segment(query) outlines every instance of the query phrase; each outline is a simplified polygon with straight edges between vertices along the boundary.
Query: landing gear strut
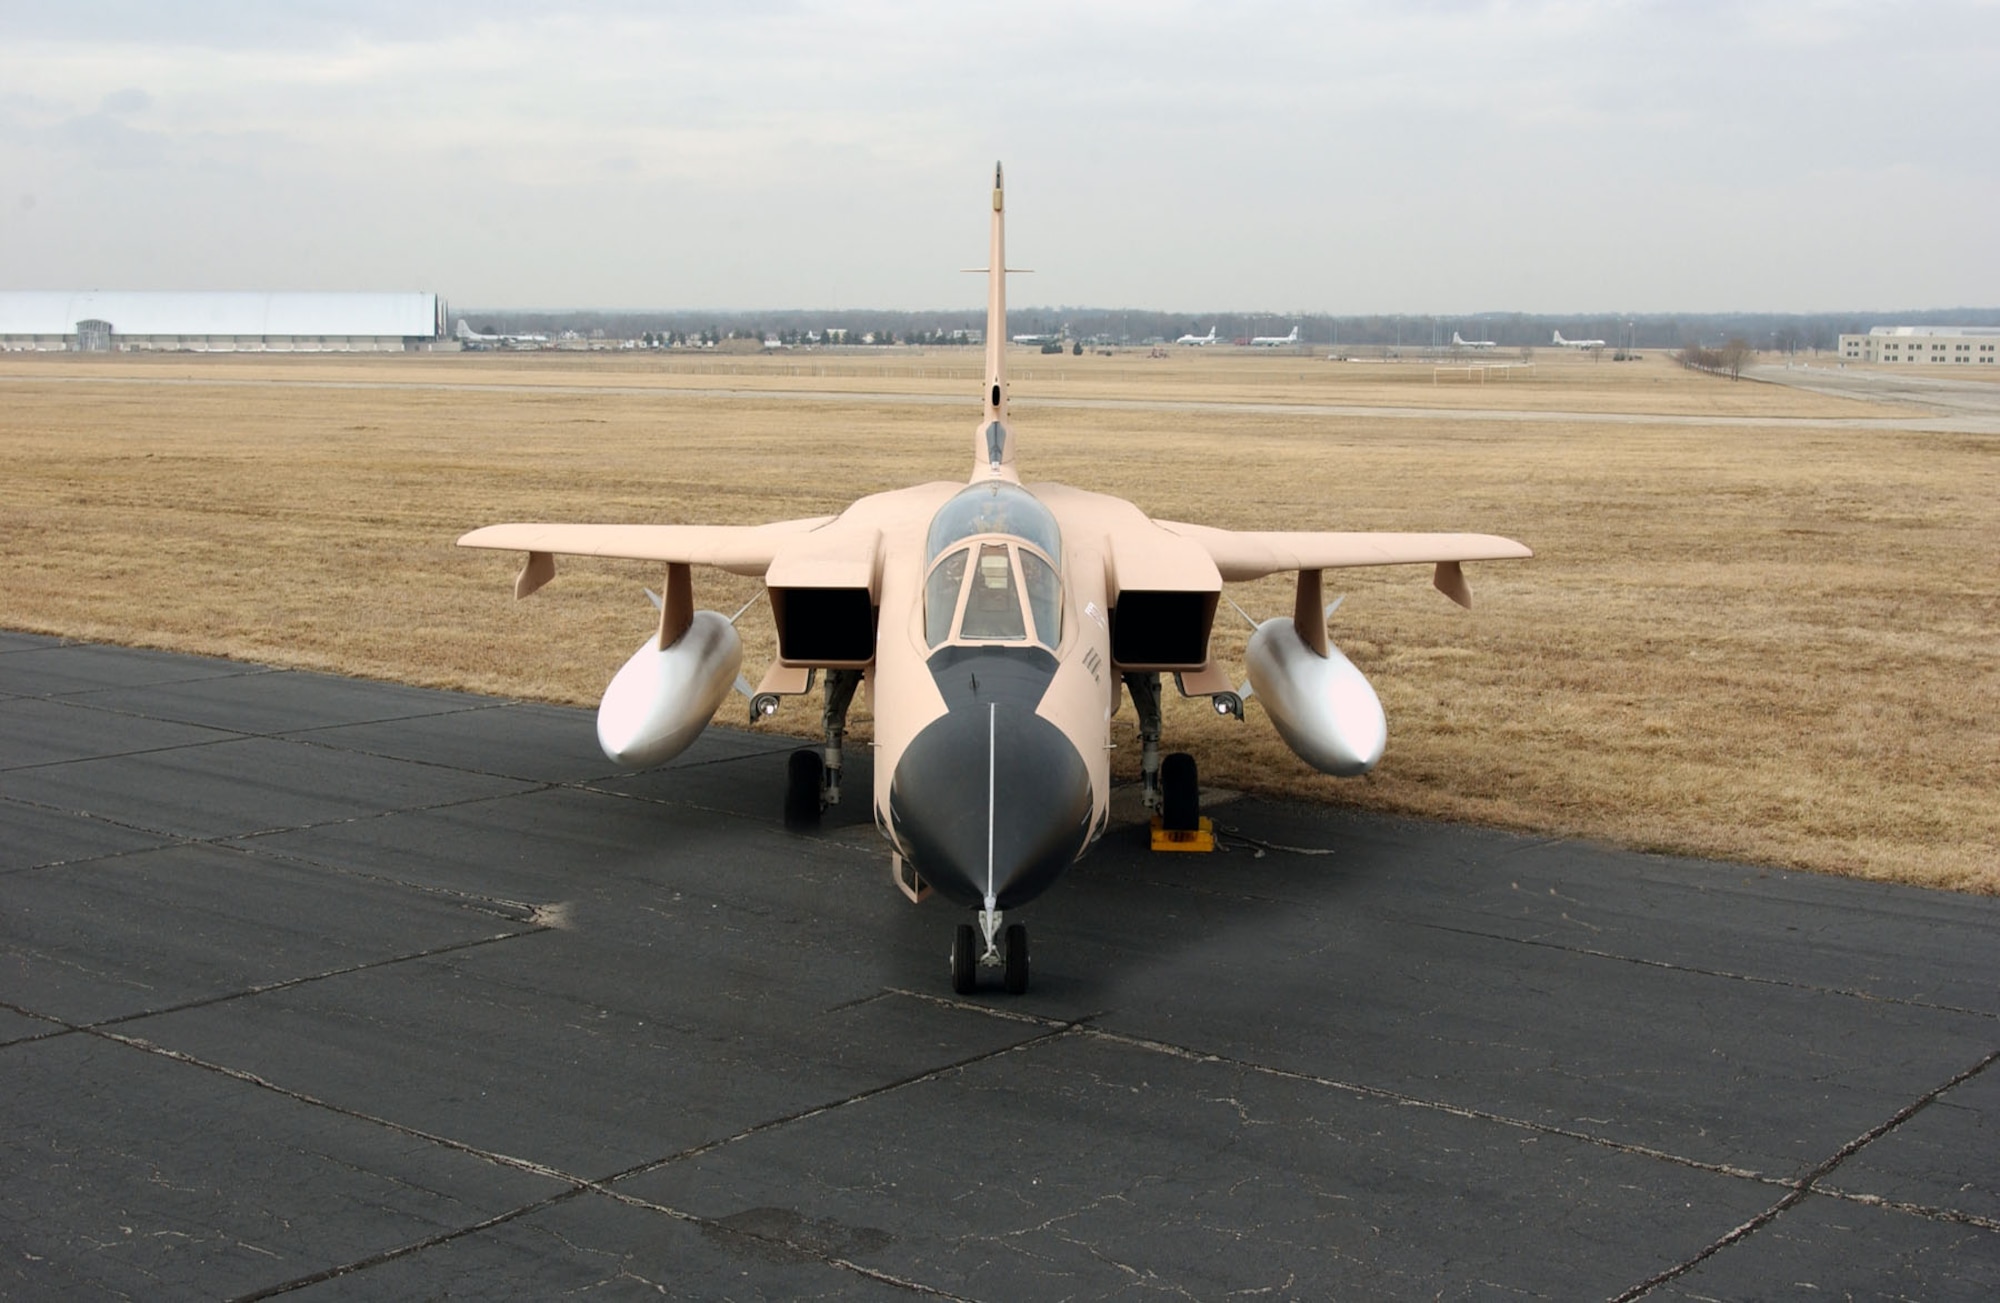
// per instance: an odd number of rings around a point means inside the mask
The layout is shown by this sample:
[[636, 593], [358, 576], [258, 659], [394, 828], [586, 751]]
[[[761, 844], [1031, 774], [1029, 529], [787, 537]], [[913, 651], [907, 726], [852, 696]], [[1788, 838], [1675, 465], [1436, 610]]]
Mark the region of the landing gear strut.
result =
[[1162, 680], [1158, 672], [1127, 672], [1122, 677], [1138, 718], [1142, 745], [1141, 768], [1143, 804], [1147, 810], [1159, 809], [1161, 803], [1159, 742], [1162, 732]]
[[825, 687], [826, 701], [823, 713], [825, 780], [822, 805], [837, 805], [840, 800], [840, 782], [847, 714], [856, 691], [862, 680], [862, 671], [853, 669], [833, 669], [826, 672]]
[[836, 669], [825, 672], [826, 703], [823, 713], [824, 744], [821, 749], [802, 748], [789, 756], [784, 812], [786, 827], [803, 831], [816, 826], [825, 807], [839, 803], [847, 713], [863, 676], [860, 670]]

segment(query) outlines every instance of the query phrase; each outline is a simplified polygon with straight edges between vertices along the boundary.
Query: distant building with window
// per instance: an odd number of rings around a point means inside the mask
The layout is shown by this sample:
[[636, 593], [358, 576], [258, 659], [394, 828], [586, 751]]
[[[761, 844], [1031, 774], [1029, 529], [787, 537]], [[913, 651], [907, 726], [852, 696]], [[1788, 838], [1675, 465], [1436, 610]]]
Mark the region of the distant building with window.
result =
[[1969, 364], [2000, 365], [2000, 327], [1942, 326], [1875, 326], [1866, 335], [1841, 334], [1839, 353], [1843, 359], [1881, 363], [1930, 364], [1936, 365]]
[[0, 349], [60, 351], [399, 351], [431, 347], [442, 337], [446, 306], [437, 294], [409, 292], [0, 291]]

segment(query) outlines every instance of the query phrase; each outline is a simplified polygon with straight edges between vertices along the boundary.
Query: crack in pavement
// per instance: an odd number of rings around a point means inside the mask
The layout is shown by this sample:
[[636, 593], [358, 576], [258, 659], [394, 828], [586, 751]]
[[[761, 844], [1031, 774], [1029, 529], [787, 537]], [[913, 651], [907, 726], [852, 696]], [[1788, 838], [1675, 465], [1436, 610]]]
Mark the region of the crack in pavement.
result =
[[[149, 683], [125, 684], [104, 684], [46, 692], [19, 692], [9, 688], [8, 695], [23, 699], [62, 702], [66, 704], [89, 704], [66, 702], [68, 698], [101, 693], [183, 687], [209, 682], [219, 682], [274, 674], [295, 672], [267, 666], [245, 665], [241, 669], [180, 679], [170, 679]], [[115, 650], [145, 652], [150, 649], [128, 647], [124, 645], [79, 641], [65, 643], [61, 646], [78, 648], [109, 647]], [[201, 659], [194, 654], [156, 650], [158, 655], [190, 659]], [[49, 651], [57, 648], [14, 648], [18, 651]]]
[[2000, 1019], [2000, 1012], [1878, 994], [1851, 988], [1832, 987], [1789, 979], [1700, 967], [1617, 953], [1536, 938], [1521, 937], [1414, 919], [1398, 918], [1397, 922], [1441, 932], [1552, 950], [1667, 971], [1851, 998], [1869, 1002], [1958, 1014], [1991, 1020]]
[[91, 1034], [128, 1023], [236, 1001], [340, 977], [467, 950], [555, 930], [547, 926], [533, 926], [517, 931], [499, 933], [353, 964], [309, 974], [271, 981], [166, 1006], [118, 1015], [82, 1024], [0, 1000], [0, 1008], [40, 1021], [56, 1024], [61, 1029], [10, 1042], [0, 1050], [73, 1034]]
[[1688, 1272], [1731, 1245], [1750, 1237], [1814, 1193], [1816, 1185], [1864, 1148], [1892, 1132], [1949, 1091], [1979, 1075], [2000, 1058], [2000, 1049], [1993, 1050], [1947, 1081], [1925, 1093], [1876, 1126], [1854, 1138], [1797, 1181], [1784, 1183], [1792, 1189], [1771, 1207], [1728, 1232], [1692, 1256], [1615, 1296], [1610, 1303], [1630, 1303]]
[[2000, 1220], [1959, 1210], [1915, 1203], [1821, 1185], [1812, 1190], [1813, 1195], [1868, 1206], [1882, 1208], [1940, 1222], [1966, 1225], [1985, 1230], [2000, 1232]]
[[1579, 1142], [1633, 1156], [1793, 1191], [1781, 1205], [1787, 1207], [1805, 1192], [1935, 1220], [2000, 1231], [2000, 1220], [1952, 1209], [1943, 1209], [1817, 1185], [1818, 1181], [1861, 1147], [1898, 1126], [1940, 1096], [1973, 1077], [2000, 1058], [1999, 1049], [1928, 1094], [1837, 1154], [1837, 1159], [1800, 1178], [1779, 1177], [1728, 1164], [1712, 1162], [1576, 1130], [1413, 1095], [1383, 1087], [1344, 1081], [1091, 1025], [1103, 1013], [1094, 1013], [1073, 1023], [900, 988], [886, 988], [894, 994], [1003, 1019], [1065, 1029], [1086, 1038], [1102, 1040], [1197, 1063], [1221, 1065], [1276, 1078], [1320, 1086], [1364, 1097]]
[[616, 1184], [824, 1114], [899, 1091], [1077, 1032], [1080, 1022], [1057, 1022], [1039, 1035], [971, 1055], [746, 1127], [736, 1132], [594, 1179], [347, 1107], [281, 1085], [263, 1076], [107, 1029], [122, 1018], [101, 1024], [71, 1026], [71, 1030], [219, 1075], [305, 1105], [565, 1185], [564, 1189], [475, 1222], [237, 1296], [235, 1303], [265, 1299], [374, 1267], [511, 1222], [588, 1192], [730, 1237], [758, 1240], [876, 1282], [921, 1295], [972, 1303], [957, 1294], [856, 1263], [832, 1252], [751, 1231], [613, 1188]]
[[[411, 880], [313, 859], [303, 854], [252, 843], [257, 839], [295, 830], [283, 829], [187, 838], [85, 812], [58, 811], [163, 838], [162, 843], [70, 860], [60, 860], [0, 871], [0, 876], [98, 864], [187, 846], [200, 846], [253, 859], [269, 860], [306, 867], [319, 872], [436, 897], [513, 922], [540, 923], [554, 904], [521, 901]], [[450, 802], [383, 813], [415, 813], [494, 798], [473, 798], [472, 802]], [[364, 815], [331, 823], [354, 822], [383, 815]], [[37, 808], [58, 809], [30, 802], [15, 802]]]
[[[0, 799], [29, 808], [71, 816], [165, 839], [168, 846], [207, 846], [238, 850], [231, 843], [273, 836], [360, 823], [394, 816], [423, 813], [534, 794], [567, 785], [514, 779], [528, 785], [524, 791], [461, 797], [417, 805], [368, 810], [362, 813], [297, 824], [211, 834], [180, 833], [121, 818], [12, 795]], [[56, 861], [14, 869], [7, 872], [36, 871], [163, 849], [158, 846], [119, 852], [72, 861]], [[339, 872], [338, 866], [323, 866]]]
[[[139, 690], [132, 687], [92, 688], [69, 694], [14, 694], [17, 699], [43, 701], [121, 718], [215, 731], [227, 736], [125, 753], [90, 755], [13, 767], [1, 772], [114, 758], [123, 755], [207, 745], [226, 740], [261, 739], [311, 741], [296, 735], [335, 729], [409, 722], [507, 708], [518, 703], [508, 700], [480, 701], [445, 709], [272, 731], [245, 730], [219, 724], [201, 723], [98, 702], [84, 701], [75, 698], [93, 694]], [[143, 686], [182, 686], [301, 672], [269, 669], [242, 674], [222, 675], [172, 684]]]

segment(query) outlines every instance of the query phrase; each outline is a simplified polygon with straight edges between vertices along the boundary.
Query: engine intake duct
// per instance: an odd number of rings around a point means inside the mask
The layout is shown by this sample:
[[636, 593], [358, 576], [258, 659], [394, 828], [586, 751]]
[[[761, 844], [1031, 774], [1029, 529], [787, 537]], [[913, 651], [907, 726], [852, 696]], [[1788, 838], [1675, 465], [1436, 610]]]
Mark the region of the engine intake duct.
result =
[[1110, 613], [1111, 652], [1114, 663], [1123, 670], [1197, 670], [1208, 661], [1208, 641], [1220, 592], [1209, 590], [1126, 590], [1120, 593]]
[[862, 667], [874, 660], [878, 611], [866, 587], [772, 587], [769, 594], [777, 631], [780, 659], [789, 663], [828, 667]]

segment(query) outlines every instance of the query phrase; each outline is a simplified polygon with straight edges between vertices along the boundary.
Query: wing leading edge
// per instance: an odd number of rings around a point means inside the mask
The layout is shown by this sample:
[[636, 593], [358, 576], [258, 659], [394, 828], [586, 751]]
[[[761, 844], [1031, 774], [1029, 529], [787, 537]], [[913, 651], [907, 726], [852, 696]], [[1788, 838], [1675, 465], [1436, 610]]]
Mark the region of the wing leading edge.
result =
[[1246, 581], [1280, 573], [1384, 565], [1434, 563], [1434, 586], [1461, 605], [1470, 607], [1470, 594], [1460, 569], [1460, 562], [1528, 558], [1534, 554], [1527, 546], [1503, 537], [1483, 534], [1367, 532], [1239, 532], [1180, 522], [1158, 521], [1161, 527], [1200, 544], [1209, 554], [1224, 582]]
[[512, 523], [489, 526], [469, 532], [457, 540], [458, 546], [525, 552], [528, 560], [516, 582], [516, 597], [526, 597], [554, 577], [553, 555], [577, 555], [653, 561], [679, 565], [709, 565], [743, 576], [763, 577], [784, 542], [829, 523], [834, 517], [817, 517], [749, 526], [633, 525], [546, 523]]

